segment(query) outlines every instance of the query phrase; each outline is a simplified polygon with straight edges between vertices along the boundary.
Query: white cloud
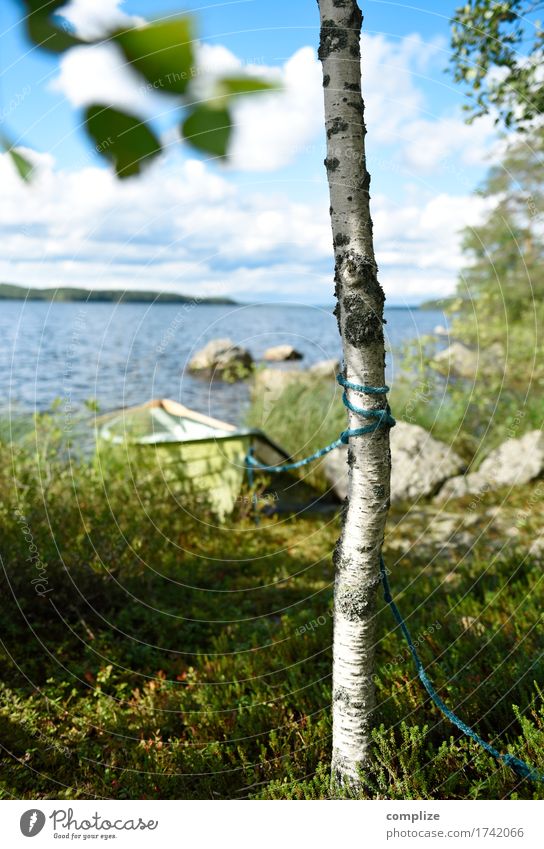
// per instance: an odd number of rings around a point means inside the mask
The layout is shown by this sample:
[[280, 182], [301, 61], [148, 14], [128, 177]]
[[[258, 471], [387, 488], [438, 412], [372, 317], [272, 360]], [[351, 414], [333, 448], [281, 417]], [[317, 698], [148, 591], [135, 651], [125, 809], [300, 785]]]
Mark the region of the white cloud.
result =
[[[276, 171], [309, 153], [322, 155], [324, 143], [322, 73], [314, 48], [302, 47], [279, 67], [242, 63], [239, 58], [223, 45], [197, 44], [198, 67], [203, 71], [194, 79], [193, 94], [195, 100], [207, 99], [214, 79], [225, 73], [243, 73], [260, 76], [281, 83], [281, 91], [239, 98], [233, 105], [234, 134], [230, 154], [230, 168], [242, 171]], [[425, 42], [416, 34], [394, 42], [383, 35], [365, 35], [362, 39], [362, 63], [367, 120], [373, 144], [405, 146], [405, 158], [412, 170], [426, 171], [441, 157], [446, 145], [452, 154], [462, 146], [467, 152], [474, 144], [474, 135], [467, 134], [461, 121], [446, 116], [432, 121], [416, 118], [424, 110], [425, 99], [417, 79], [442, 54], [440, 40]], [[176, 101], [150, 91], [130, 69], [113, 45], [102, 45], [89, 48], [74, 48], [60, 59], [60, 72], [51, 85], [77, 107], [95, 102], [128, 107], [146, 119], [165, 114], [177, 105]], [[476, 149], [466, 154], [469, 159], [480, 162], [488, 133], [487, 128], [478, 138]], [[459, 141], [457, 147], [451, 140], [457, 137]]]
[[[29, 187], [17, 178], [7, 156], [0, 157], [0, 178], [4, 187], [0, 201], [0, 225], [3, 231], [3, 250], [0, 259], [0, 279], [29, 285], [148, 288], [206, 294], [223, 293], [246, 299], [303, 299], [322, 303], [332, 300], [332, 249], [325, 186], [318, 202], [292, 201], [285, 191], [266, 194], [234, 185], [230, 179], [200, 161], [162, 162], [151, 168], [140, 178], [119, 183], [108, 170], [88, 166], [75, 172], [55, 171], [49, 158], [43, 160], [37, 181]], [[377, 253], [383, 285], [390, 300], [446, 294], [453, 289], [459, 264], [459, 228], [478, 222], [483, 201], [473, 197], [442, 194], [401, 205], [381, 195], [373, 200]]]
[[[223, 45], [199, 44], [199, 64], [206, 72], [195, 79], [195, 95], [204, 98], [214, 75], [244, 71], [282, 81], [283, 91], [241, 99], [234, 107], [235, 133], [228, 171], [188, 158], [188, 148], [178, 148], [172, 128], [164, 133], [174, 152], [137, 179], [118, 183], [110, 171], [92, 166], [70, 172], [54, 169], [51, 159], [44, 159], [38, 181], [30, 188], [20, 184], [6, 158], [0, 159], [0, 219], [4, 232], [0, 279], [32, 285], [77, 285], [95, 287], [141, 287], [207, 294], [223, 293], [247, 299], [305, 299], [322, 303], [332, 300], [332, 252], [325, 176], [321, 164], [324, 143], [321, 71], [314, 49], [305, 46], [277, 68], [246, 65]], [[373, 197], [372, 204], [381, 280], [392, 301], [448, 294], [453, 290], [460, 262], [459, 230], [480, 220], [483, 201], [473, 196], [468, 169], [481, 165], [493, 141], [492, 125], [484, 122], [467, 127], [455, 112], [429, 118], [418, 75], [430, 73], [438, 56], [442, 67], [441, 42], [425, 43], [416, 35], [395, 42], [381, 35], [364, 35], [362, 45], [368, 124], [383, 170], [398, 173], [393, 194]], [[156, 117], [168, 102], [139, 84], [111, 45], [70, 50], [61, 58], [60, 72], [54, 84], [76, 107], [95, 101], [127, 106], [145, 117]], [[257, 191], [252, 172], [277, 171], [298, 159], [302, 169], [319, 161], [319, 181], [305, 194], [306, 171], [294, 185], [261, 181]], [[433, 179], [450, 175], [454, 190], [433, 192]], [[111, 15], [120, 11], [118, 3], [100, 1], [95, 8]], [[78, 0], [80, 28], [92, 4]], [[404, 185], [407, 171], [414, 174], [414, 187]], [[251, 175], [236, 183], [235, 169]]]
[[72, 24], [76, 32], [81, 38], [89, 40], [102, 37], [113, 29], [137, 25], [143, 21], [141, 17], [127, 14], [121, 7], [125, 0], [72, 0], [58, 12]]
[[239, 100], [233, 110], [236, 129], [234, 136], [231, 157], [233, 167], [249, 171], [274, 171], [294, 161], [304, 148], [318, 136], [323, 134], [323, 99], [321, 83], [321, 67], [312, 48], [306, 47], [297, 51], [283, 66], [280, 74], [275, 74], [284, 89], [279, 93], [252, 96]]
[[139, 76], [124, 61], [120, 53], [113, 44], [100, 44], [87, 47], [76, 47], [64, 54], [60, 62], [59, 74], [50, 84], [51, 89], [63, 93], [74, 107], [82, 107], [95, 103], [124, 108], [144, 117], [151, 117], [162, 109], [167, 108], [161, 98], [144, 84]]
[[480, 167], [487, 164], [498, 142], [494, 121], [491, 116], [483, 117], [469, 126], [460, 116], [442, 116], [435, 120], [417, 120], [408, 123], [402, 132], [401, 139], [403, 143], [402, 158], [407, 166], [414, 172], [421, 174], [431, 174], [442, 168], [456, 169], [457, 179], [463, 179], [464, 168]]
[[426, 42], [417, 34], [411, 35], [395, 42], [382, 35], [371, 35], [363, 34], [361, 42], [363, 87], [368, 128], [372, 130], [372, 142], [389, 144], [397, 142], [403, 127], [424, 109], [425, 100], [421, 87], [416, 82], [419, 74], [426, 70], [441, 50], [441, 42], [437, 40]]

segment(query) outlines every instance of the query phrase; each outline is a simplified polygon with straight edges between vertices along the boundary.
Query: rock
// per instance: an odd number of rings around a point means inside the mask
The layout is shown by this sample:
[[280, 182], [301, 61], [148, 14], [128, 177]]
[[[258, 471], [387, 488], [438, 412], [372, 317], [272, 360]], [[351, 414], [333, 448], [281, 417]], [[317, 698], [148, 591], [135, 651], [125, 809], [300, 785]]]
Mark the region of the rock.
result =
[[535, 538], [531, 544], [529, 550], [529, 554], [534, 557], [540, 559], [544, 559], [544, 534], [542, 534]]
[[471, 494], [477, 496], [479, 502], [491, 488], [490, 483], [476, 473], [470, 473], [472, 474], [456, 476], [445, 482], [436, 498], [437, 503], [442, 503], [452, 498], [460, 498]]
[[263, 355], [263, 359], [267, 361], [286, 361], [301, 360], [304, 356], [292, 346], [287, 344], [286, 344], [268, 348]]
[[310, 374], [317, 377], [322, 377], [335, 376], [340, 370], [340, 361], [335, 358], [319, 361], [309, 367], [308, 372]]
[[478, 352], [472, 350], [460, 342], [453, 342], [449, 347], [437, 354], [434, 358], [434, 363], [437, 364], [440, 370], [452, 375], [472, 379], [477, 376], [478, 366]]
[[544, 470], [544, 433], [540, 430], [535, 430], [527, 433], [517, 439], [513, 438], [509, 439], [489, 454], [479, 467], [478, 474], [494, 482], [495, 486], [524, 484], [540, 476]]
[[192, 358], [189, 364], [189, 370], [197, 372], [208, 372], [217, 376], [244, 377], [253, 368], [253, 358], [247, 350], [237, 345], [230, 339], [213, 339]]
[[266, 420], [271, 412], [274, 405], [285, 389], [292, 383], [304, 380], [306, 373], [298, 368], [287, 370], [272, 368], [264, 368], [256, 371], [254, 375], [252, 390], [252, 398], [260, 403], [262, 419], [262, 426], [265, 426]]
[[450, 344], [447, 348], [436, 355], [433, 361], [440, 371], [448, 375], [470, 379], [474, 379], [479, 375], [500, 372], [504, 367], [504, 349], [499, 343], [495, 343], [484, 349], [474, 350], [457, 341]]
[[433, 333], [438, 336], [449, 337], [449, 332], [448, 328], [443, 325], [438, 325], [434, 326]]
[[517, 439], [513, 438], [506, 441], [487, 456], [476, 472], [463, 476], [453, 478], [445, 483], [438, 496], [438, 502], [471, 494], [481, 500], [486, 492], [500, 487], [522, 485], [541, 476], [544, 471], [544, 434], [541, 430], [532, 431]]
[[[432, 495], [436, 492], [444, 481], [460, 472], [464, 465], [462, 460], [445, 444], [435, 439], [421, 427], [403, 422], [399, 422], [391, 431], [391, 451], [392, 461], [391, 502], [411, 500]], [[347, 447], [341, 447], [327, 454], [324, 463], [324, 473], [337, 495], [342, 499], [347, 495]]]

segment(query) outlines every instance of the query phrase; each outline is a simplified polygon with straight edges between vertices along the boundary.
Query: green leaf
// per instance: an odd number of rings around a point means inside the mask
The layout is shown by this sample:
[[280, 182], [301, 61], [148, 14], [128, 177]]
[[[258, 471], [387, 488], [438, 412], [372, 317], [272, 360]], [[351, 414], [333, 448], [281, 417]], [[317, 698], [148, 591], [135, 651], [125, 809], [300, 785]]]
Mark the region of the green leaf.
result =
[[194, 108], [182, 124], [182, 134], [191, 145], [201, 151], [220, 157], [226, 156], [232, 128], [231, 120], [228, 110], [223, 108], [216, 109], [203, 104]]
[[57, 25], [51, 18], [58, 8], [66, 5], [66, 0], [23, 0], [27, 11], [26, 18], [26, 26], [29, 37], [36, 44], [47, 50], [57, 53], [62, 52], [72, 47], [85, 43], [61, 25]]
[[35, 169], [31, 162], [17, 150], [6, 136], [2, 135], [0, 137], [0, 147], [7, 153], [8, 153], [20, 176], [25, 182], [29, 182], [31, 179]]
[[142, 167], [161, 152], [161, 144], [149, 127], [138, 118], [111, 107], [94, 104], [85, 110], [85, 121], [88, 132], [96, 144], [96, 150], [113, 162], [117, 174], [121, 179], [140, 173]]
[[26, 182], [30, 182], [34, 172], [34, 166], [20, 153], [15, 148], [10, 148], [8, 152], [21, 178]]
[[242, 76], [240, 77], [227, 77], [221, 78], [218, 82], [218, 88], [226, 95], [239, 95], [263, 92], [268, 91], [279, 91], [281, 87], [279, 84], [248, 76]]
[[170, 21], [153, 23], [140, 27], [118, 32], [112, 38], [119, 46], [128, 62], [146, 79], [153, 88], [172, 93], [183, 94], [192, 78], [195, 74], [192, 19], [188, 16]]

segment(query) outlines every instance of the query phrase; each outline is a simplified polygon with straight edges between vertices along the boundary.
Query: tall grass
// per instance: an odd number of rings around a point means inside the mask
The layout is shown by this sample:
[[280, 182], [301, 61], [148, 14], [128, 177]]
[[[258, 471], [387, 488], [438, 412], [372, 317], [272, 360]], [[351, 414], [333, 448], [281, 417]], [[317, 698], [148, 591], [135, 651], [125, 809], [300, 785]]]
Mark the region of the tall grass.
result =
[[[329, 798], [332, 551], [339, 529], [338, 518], [263, 519], [258, 527], [243, 518], [217, 528], [207, 514], [191, 515], [190, 508], [169, 497], [159, 476], [140, 490], [119, 468], [57, 459], [41, 453], [42, 435], [38, 435], [36, 452], [0, 444], [0, 523], [2, 552], [0, 725], [4, 749], [0, 795], [4, 798]], [[484, 546], [458, 562], [453, 582], [451, 562], [431, 563], [417, 551], [390, 563], [394, 588], [429, 671], [443, 698], [486, 737], [544, 770], [544, 714], [542, 696], [535, 682], [543, 678], [540, 629], [543, 603], [541, 562], [527, 555], [524, 540], [493, 559]], [[375, 761], [365, 780], [364, 798], [543, 798], [543, 788], [519, 779], [444, 723], [420, 687], [388, 610], [380, 602]], [[520, 504], [530, 497], [530, 489], [519, 493]], [[47, 592], [36, 591], [38, 574]], [[534, 515], [544, 513], [541, 503], [534, 504]], [[399, 517], [392, 514], [392, 532]]]

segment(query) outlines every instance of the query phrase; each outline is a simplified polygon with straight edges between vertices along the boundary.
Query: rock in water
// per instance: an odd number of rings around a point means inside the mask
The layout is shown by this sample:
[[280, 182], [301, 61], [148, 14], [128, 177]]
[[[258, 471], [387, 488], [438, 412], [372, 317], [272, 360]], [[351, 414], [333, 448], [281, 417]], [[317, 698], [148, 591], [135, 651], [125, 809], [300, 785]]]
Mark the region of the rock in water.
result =
[[247, 350], [237, 345], [230, 339], [213, 339], [192, 358], [189, 364], [189, 370], [196, 372], [203, 372], [222, 377], [246, 377], [253, 367], [253, 358]]
[[522, 485], [544, 474], [544, 433], [539, 430], [534, 430], [517, 439], [513, 438], [506, 441], [488, 455], [477, 471], [464, 476], [455, 477], [445, 483], [438, 496], [440, 502], [453, 498], [471, 494], [482, 495], [487, 491], [504, 486]]
[[[432, 495], [437, 492], [443, 482], [460, 472], [464, 466], [463, 460], [445, 444], [435, 439], [422, 427], [398, 421], [396, 426], [391, 430], [391, 456], [392, 460], [391, 497], [392, 502], [411, 500]], [[323, 468], [326, 477], [337, 495], [342, 499], [347, 496], [347, 447], [342, 446], [326, 455]]]
[[301, 360], [304, 356], [292, 346], [287, 344], [268, 348], [263, 355], [264, 360], [269, 361], [286, 361]]

